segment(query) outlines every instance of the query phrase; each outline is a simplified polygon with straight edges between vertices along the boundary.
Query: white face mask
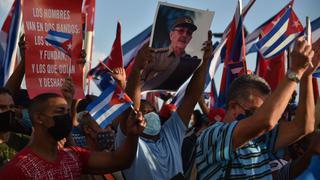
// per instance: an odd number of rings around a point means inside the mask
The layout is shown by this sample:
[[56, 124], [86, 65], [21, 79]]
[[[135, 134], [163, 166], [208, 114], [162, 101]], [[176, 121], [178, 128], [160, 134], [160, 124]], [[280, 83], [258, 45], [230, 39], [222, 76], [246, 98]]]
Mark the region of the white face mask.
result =
[[144, 130], [143, 133], [149, 135], [154, 136], [160, 133], [161, 127], [161, 123], [160, 118], [158, 114], [154, 112], [151, 112], [146, 114], [145, 113], [144, 117], [147, 123], [147, 125]]

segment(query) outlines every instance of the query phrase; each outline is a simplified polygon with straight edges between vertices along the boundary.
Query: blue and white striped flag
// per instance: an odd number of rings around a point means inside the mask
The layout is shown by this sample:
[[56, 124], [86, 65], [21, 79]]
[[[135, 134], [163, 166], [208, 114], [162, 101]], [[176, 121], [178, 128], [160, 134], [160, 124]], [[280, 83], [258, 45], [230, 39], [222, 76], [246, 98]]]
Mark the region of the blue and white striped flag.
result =
[[270, 32], [260, 39], [255, 45], [264, 59], [266, 59], [274, 57], [278, 55], [288, 48], [293, 41], [303, 33], [303, 27], [291, 7], [290, 6], [279, 20], [278, 22], [272, 22], [276, 24], [274, 26], [270, 31]]
[[[88, 105], [87, 110], [96, 121], [99, 125], [100, 127], [104, 128], [113, 120], [133, 104], [132, 101], [128, 95], [119, 87], [118, 86], [115, 81], [110, 81], [108, 82], [104, 82], [107, 84], [105, 89], [99, 97], [94, 101]], [[109, 76], [111, 75], [107, 75], [105, 76]]]
[[22, 18], [21, 13], [21, 7], [20, 0], [16, 0], [12, 6], [10, 12], [5, 21], [0, 32], [0, 87], [4, 86], [7, 81], [14, 70], [16, 62], [15, 63], [16, 57], [17, 47], [19, 39], [19, 33], [20, 31]]
[[46, 41], [54, 47], [58, 49], [70, 57], [71, 57], [72, 49], [72, 34], [68, 33], [61, 32], [50, 30], [49, 30], [47, 35], [45, 39]]

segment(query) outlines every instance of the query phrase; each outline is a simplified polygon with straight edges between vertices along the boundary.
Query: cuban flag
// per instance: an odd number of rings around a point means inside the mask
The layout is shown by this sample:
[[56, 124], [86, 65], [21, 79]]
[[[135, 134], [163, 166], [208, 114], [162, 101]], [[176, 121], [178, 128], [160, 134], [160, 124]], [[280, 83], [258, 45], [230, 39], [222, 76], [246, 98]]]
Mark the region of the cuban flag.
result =
[[104, 128], [113, 120], [133, 104], [133, 103], [129, 96], [117, 85], [115, 81], [110, 81], [104, 83], [108, 83], [107, 84], [105, 89], [99, 97], [94, 101], [88, 105], [87, 110], [100, 126], [100, 127]]
[[122, 46], [123, 50], [123, 57], [124, 67], [126, 68], [126, 72], [127, 76], [127, 78], [130, 73], [132, 68], [135, 58], [138, 52], [144, 44], [148, 42], [150, 39], [152, 29], [152, 25], [149, 26], [149, 27], [144, 30], [136, 36], [127, 42]]
[[312, 39], [312, 43], [315, 43], [319, 38], [320, 40], [320, 17], [318, 17], [318, 18], [312, 21], [311, 23]]
[[17, 47], [19, 39], [19, 33], [20, 31], [22, 18], [21, 13], [21, 5], [20, 0], [15, 0], [10, 10], [9, 14], [4, 22], [0, 32], [0, 86], [3, 87], [12, 73], [13, 73], [16, 63], [16, 57]]
[[[312, 39], [312, 42], [313, 44], [317, 42], [320, 38], [320, 17], [317, 18], [317, 19], [311, 22]], [[313, 77], [320, 78], [320, 68], [318, 68], [316, 72], [312, 75], [315, 76]], [[313, 46], [316, 48], [320, 48], [319, 46], [320, 44]]]
[[[115, 39], [110, 55], [103, 61], [94, 68], [90, 70], [88, 74], [88, 78], [93, 79], [99, 88], [101, 90], [104, 86], [102, 82], [107, 80], [108, 78], [104, 79], [104, 76], [107, 74], [108, 70], [104, 67], [107, 66], [112, 68], [113, 67], [118, 67], [119, 65], [111, 65], [114, 64], [119, 63], [120, 65], [121, 67], [125, 67], [127, 76], [127, 78], [129, 74], [134, 63], [134, 60], [138, 52], [144, 44], [148, 42], [149, 41], [152, 28], [152, 25], [127, 42], [123, 45], [121, 47], [121, 38], [120, 40], [121, 32], [121, 27], [119, 23], [118, 25], [116, 39]], [[108, 62], [111, 58], [111, 61], [116, 61], [115, 63], [109, 62]], [[122, 57], [122, 53], [123, 51], [123, 55]]]
[[[211, 78], [214, 78], [214, 74], [215, 74], [220, 64], [224, 62], [224, 60], [226, 53], [226, 44], [231, 28], [231, 27], [234, 23], [235, 20], [236, 22], [236, 14], [235, 14], [233, 19], [224, 31], [224, 32], [221, 39], [219, 44], [218, 45], [215, 49], [213, 54], [213, 58], [211, 62], [210, 63], [209, 70], [209, 74]], [[244, 20], [248, 12], [256, 1], [257, 0], [250, 0], [246, 6], [242, 9], [242, 15], [241, 13], [242, 19], [243, 20]], [[208, 86], [205, 86], [205, 90], [207, 87]], [[234, 12], [237, 13], [239, 12]]]
[[112, 49], [110, 55], [101, 62], [95, 67], [88, 72], [88, 78], [90, 79], [94, 79], [94, 80], [98, 87], [101, 87], [101, 80], [106, 76], [109, 71], [106, 67], [106, 66], [111, 69], [113, 69], [119, 67], [123, 67], [122, 47], [121, 46], [121, 25], [118, 21], [117, 27], [116, 38], [113, 44]]
[[226, 54], [224, 62], [224, 67], [221, 82], [218, 101], [217, 102], [217, 107], [224, 107], [226, 102], [226, 98], [231, 82], [237, 77], [247, 72], [246, 64], [245, 59], [246, 52], [245, 43], [243, 23], [241, 13], [242, 6], [239, 0], [235, 15], [232, 22], [231, 29], [228, 35], [226, 45]]
[[246, 42], [247, 54], [255, 52], [259, 51], [258, 50], [255, 44], [258, 42], [261, 36], [265, 36], [267, 34], [266, 31], [269, 32], [275, 25], [283, 15], [290, 6], [293, 6], [294, 0], [292, 0], [283, 8], [275, 15], [273, 16], [257, 28], [246, 37]]
[[72, 53], [72, 34], [68, 33], [61, 32], [50, 30], [49, 30], [47, 35], [45, 39], [46, 41], [54, 47], [61, 51], [65, 54], [71, 57]]
[[265, 59], [271, 58], [276, 56], [283, 52], [284, 50], [288, 48], [293, 41], [303, 33], [304, 29], [295, 13], [294, 12], [292, 8], [292, 6], [290, 6], [279, 20], [278, 22], [273, 22], [275, 23], [274, 27], [270, 30], [270, 32], [263, 37], [255, 44], [256, 48], [263, 57]]

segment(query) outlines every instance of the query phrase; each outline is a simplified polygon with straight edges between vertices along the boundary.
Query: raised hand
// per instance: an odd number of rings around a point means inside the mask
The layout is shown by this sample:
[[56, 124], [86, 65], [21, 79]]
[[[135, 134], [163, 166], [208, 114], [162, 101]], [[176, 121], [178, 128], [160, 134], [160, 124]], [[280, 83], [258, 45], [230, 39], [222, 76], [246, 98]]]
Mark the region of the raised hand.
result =
[[154, 52], [153, 54], [154, 50], [152, 48], [148, 47], [148, 43], [144, 44], [142, 48], [139, 51], [136, 58], [135, 63], [136, 68], [140, 69], [141, 70], [145, 68], [147, 64], [148, 64], [152, 61], [154, 60]]
[[295, 72], [299, 75], [302, 75], [312, 63], [312, 59], [314, 55], [314, 52], [311, 47], [304, 38], [298, 38], [298, 39], [295, 44], [295, 46], [291, 54], [292, 60], [290, 69]]
[[118, 82], [119, 86], [123, 89], [125, 89], [126, 85], [126, 73], [124, 68], [118, 67], [119, 68], [114, 68], [113, 71], [114, 72], [109, 74]]
[[212, 33], [209, 29], [208, 33], [208, 37], [207, 41], [204, 42], [203, 45], [202, 51], [204, 51], [203, 58], [203, 60], [209, 60], [211, 57], [213, 52], [212, 41]]
[[19, 46], [21, 58], [21, 60], [24, 64], [25, 60], [25, 51], [26, 47], [25, 36], [24, 34], [20, 37], [19, 42], [18, 44]]
[[137, 136], [141, 134], [146, 126], [146, 122], [141, 112], [139, 111], [134, 111], [132, 110], [127, 121], [127, 132], [126, 130], [127, 135], [132, 136]]
[[66, 100], [69, 106], [71, 107], [72, 102], [74, 95], [75, 91], [74, 89], [74, 85], [71, 79], [71, 77], [66, 77], [64, 82], [60, 90], [61, 90], [62, 94]]

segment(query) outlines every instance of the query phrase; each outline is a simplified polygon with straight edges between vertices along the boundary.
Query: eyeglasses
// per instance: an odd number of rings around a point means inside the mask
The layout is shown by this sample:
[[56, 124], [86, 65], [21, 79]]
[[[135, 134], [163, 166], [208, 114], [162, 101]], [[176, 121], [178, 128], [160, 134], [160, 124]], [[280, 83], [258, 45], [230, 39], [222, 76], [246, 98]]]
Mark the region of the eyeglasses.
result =
[[172, 30], [175, 31], [182, 35], [183, 34], [185, 33], [189, 36], [191, 36], [193, 32], [194, 31], [189, 30], [191, 29], [185, 28], [176, 28]]
[[237, 103], [244, 111], [246, 116], [248, 117], [253, 115], [256, 109], [247, 109], [242, 105], [238, 102]]

